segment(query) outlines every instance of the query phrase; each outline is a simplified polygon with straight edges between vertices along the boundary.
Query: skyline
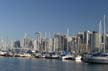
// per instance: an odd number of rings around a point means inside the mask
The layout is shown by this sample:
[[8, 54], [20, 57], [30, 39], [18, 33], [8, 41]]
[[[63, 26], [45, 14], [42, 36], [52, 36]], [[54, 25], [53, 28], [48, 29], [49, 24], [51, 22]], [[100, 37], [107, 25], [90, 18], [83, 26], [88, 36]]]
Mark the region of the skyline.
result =
[[41, 33], [48, 32], [55, 32], [66, 33], [66, 29], [69, 28], [70, 30], [70, 35], [73, 35], [77, 33], [78, 32], [88, 30], [94, 31], [92, 30], [98, 31], [98, 24], [99, 22], [102, 18], [104, 14], [107, 16], [108, 10], [108, 1], [106, 0], [70, 0], [1, 0], [0, 3], [0, 36], [7, 36], [11, 39], [22, 39], [24, 36], [25, 31], [27, 33], [32, 37], [34, 37], [34, 33], [37, 32], [43, 32]]

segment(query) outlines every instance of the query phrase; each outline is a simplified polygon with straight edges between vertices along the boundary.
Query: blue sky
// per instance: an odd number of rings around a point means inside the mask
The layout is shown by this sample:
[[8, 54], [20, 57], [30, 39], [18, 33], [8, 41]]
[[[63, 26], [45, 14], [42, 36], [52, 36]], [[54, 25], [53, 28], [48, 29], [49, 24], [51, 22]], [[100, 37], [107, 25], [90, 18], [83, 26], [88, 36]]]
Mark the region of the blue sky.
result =
[[0, 0], [0, 36], [7, 36], [11, 39], [22, 39], [23, 37], [25, 32], [26, 32], [32, 37], [33, 37], [35, 32], [43, 32], [41, 33], [48, 32], [66, 32], [66, 31], [67, 26], [70, 30], [70, 35], [73, 35], [80, 31], [91, 30], [98, 30], [98, 25], [100, 18], [101, 20], [104, 14], [108, 15], [108, 0]]

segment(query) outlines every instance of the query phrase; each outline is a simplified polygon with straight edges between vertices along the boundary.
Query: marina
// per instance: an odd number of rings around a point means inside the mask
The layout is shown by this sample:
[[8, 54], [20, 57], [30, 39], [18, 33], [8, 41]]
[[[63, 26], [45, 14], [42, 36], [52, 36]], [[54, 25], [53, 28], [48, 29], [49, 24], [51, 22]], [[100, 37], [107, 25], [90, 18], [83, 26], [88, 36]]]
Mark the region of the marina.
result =
[[108, 0], [0, 0], [0, 71], [108, 71]]

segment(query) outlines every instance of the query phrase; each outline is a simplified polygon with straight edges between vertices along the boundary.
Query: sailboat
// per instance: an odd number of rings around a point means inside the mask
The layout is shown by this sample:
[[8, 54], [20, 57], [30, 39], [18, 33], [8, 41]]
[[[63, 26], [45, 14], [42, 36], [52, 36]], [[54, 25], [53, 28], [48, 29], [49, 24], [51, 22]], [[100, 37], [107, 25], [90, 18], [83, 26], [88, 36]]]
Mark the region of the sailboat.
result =
[[[82, 56], [78, 54], [80, 53], [77, 51], [75, 53], [75, 61], [81, 61]], [[77, 37], [78, 39], [76, 40], [78, 40], [77, 44], [78, 42], [77, 46], [78, 45], [77, 47], [79, 48], [77, 49], [78, 51], [80, 47], [80, 43], [79, 39], [81, 38]]]
[[67, 55], [66, 53], [63, 57], [62, 55], [62, 60], [75, 60], [75, 56], [74, 55], [69, 53], [68, 50], [68, 41], [69, 29], [67, 29], [67, 51], [66, 49], [67, 53]]
[[[103, 45], [103, 51], [101, 53], [101, 49], [100, 49], [99, 48], [99, 53], [94, 53], [85, 55], [83, 59], [84, 62], [89, 63], [102, 64], [108, 64], [108, 53], [105, 52], [105, 45], [106, 41], [105, 43], [106, 40], [105, 35], [106, 37], [105, 28], [105, 15], [104, 17], [104, 25], [103, 23], [104, 27], [104, 32], [103, 39], [103, 43], [104, 47]], [[101, 48], [101, 45], [102, 45], [101, 42], [102, 44], [101, 40], [102, 42], [101, 38], [101, 34], [99, 34], [99, 36], [100, 48]], [[101, 29], [101, 23], [100, 21], [99, 30]]]

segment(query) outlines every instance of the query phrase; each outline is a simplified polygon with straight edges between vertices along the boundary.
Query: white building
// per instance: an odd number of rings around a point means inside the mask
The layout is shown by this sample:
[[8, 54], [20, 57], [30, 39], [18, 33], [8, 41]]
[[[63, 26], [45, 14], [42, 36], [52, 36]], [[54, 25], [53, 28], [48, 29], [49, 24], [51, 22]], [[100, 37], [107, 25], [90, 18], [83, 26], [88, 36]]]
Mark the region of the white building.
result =
[[41, 50], [41, 33], [40, 32], [36, 32], [35, 35], [35, 39], [33, 43], [34, 45], [34, 50], [39, 51]]

